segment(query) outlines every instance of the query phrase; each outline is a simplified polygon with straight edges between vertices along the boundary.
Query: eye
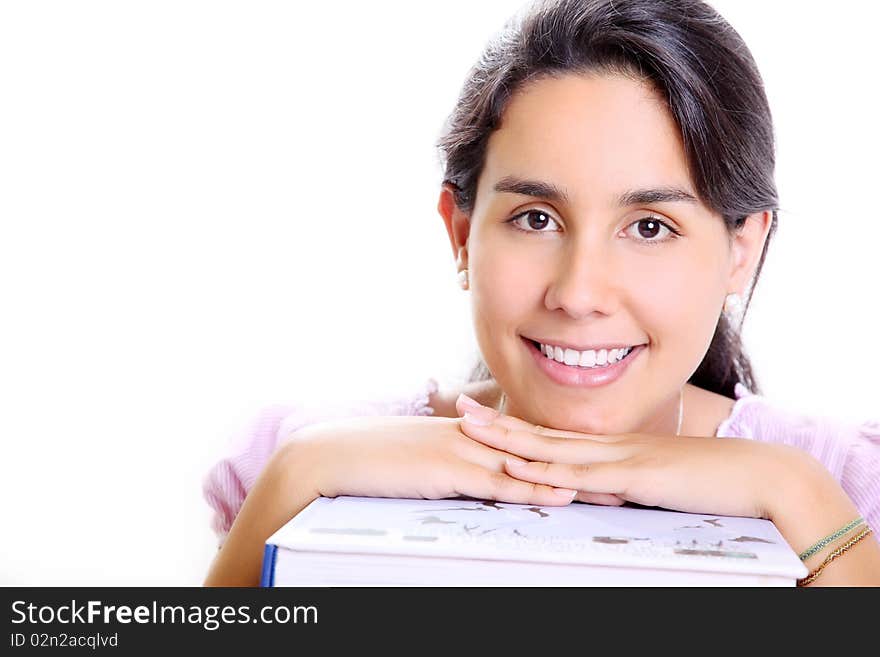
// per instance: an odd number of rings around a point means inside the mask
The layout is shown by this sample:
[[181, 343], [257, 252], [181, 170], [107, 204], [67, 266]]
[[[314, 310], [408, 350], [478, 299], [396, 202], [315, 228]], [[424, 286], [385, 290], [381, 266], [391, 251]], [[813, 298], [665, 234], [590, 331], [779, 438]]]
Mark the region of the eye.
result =
[[624, 232], [629, 236], [634, 238], [638, 241], [644, 243], [655, 244], [669, 241], [677, 237], [681, 234], [666, 223], [656, 217], [650, 216], [634, 222], [627, 227]]
[[533, 209], [520, 214], [510, 219], [508, 223], [512, 223], [516, 227], [524, 232], [533, 233], [540, 233], [555, 232], [551, 230], [543, 230], [552, 223], [558, 226], [558, 223], [546, 212], [541, 210]]

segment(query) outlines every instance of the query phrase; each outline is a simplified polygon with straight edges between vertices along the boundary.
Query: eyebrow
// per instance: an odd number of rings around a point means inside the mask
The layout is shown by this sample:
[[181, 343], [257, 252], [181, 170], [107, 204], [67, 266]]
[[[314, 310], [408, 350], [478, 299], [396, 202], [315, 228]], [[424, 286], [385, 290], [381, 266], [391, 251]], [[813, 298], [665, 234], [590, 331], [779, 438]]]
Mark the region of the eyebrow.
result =
[[[542, 181], [521, 179], [514, 176], [506, 176], [494, 184], [494, 191], [500, 193], [510, 193], [534, 197], [564, 204], [570, 204], [570, 198], [566, 191], [551, 183], [547, 183]], [[654, 189], [648, 189], [630, 190], [620, 195], [617, 201], [618, 205], [624, 207], [643, 204], [681, 202], [698, 203], [696, 196], [684, 189], [673, 187], [662, 187]]]

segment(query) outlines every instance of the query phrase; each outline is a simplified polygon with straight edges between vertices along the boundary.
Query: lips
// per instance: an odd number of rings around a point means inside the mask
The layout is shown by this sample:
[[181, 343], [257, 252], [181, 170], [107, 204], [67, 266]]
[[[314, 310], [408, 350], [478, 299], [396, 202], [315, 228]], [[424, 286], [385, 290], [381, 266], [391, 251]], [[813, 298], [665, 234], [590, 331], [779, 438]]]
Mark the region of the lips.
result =
[[566, 365], [548, 357], [540, 351], [540, 344], [523, 337], [522, 339], [539, 370], [553, 382], [566, 387], [593, 388], [611, 384], [625, 374], [631, 365], [640, 357], [642, 352], [646, 349], [646, 345], [637, 345], [621, 360], [615, 363], [603, 366], [585, 367], [578, 365]]

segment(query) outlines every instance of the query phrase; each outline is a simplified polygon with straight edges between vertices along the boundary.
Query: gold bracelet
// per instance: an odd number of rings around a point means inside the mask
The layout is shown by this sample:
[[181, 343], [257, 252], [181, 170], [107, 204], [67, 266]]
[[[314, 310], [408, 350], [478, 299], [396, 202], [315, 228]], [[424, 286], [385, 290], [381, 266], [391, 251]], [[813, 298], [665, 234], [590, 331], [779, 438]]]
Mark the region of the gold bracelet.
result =
[[862, 539], [874, 531], [869, 526], [866, 529], [843, 545], [834, 550], [820, 565], [805, 578], [797, 580], [797, 586], [802, 587], [812, 583], [821, 573], [828, 564], [851, 548]]

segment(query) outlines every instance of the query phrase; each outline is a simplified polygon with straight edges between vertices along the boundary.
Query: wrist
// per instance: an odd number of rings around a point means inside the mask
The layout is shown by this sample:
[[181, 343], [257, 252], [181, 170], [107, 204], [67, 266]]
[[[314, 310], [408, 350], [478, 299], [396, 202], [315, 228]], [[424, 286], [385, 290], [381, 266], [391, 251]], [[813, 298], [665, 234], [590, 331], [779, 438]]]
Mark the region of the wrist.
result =
[[[773, 479], [773, 493], [768, 501], [767, 508], [768, 516], [795, 552], [801, 553], [820, 539], [839, 529], [860, 515], [856, 506], [823, 464], [806, 452], [793, 448], [788, 448], [789, 452], [782, 462], [784, 467], [777, 470]], [[810, 567], [817, 558], [820, 562], [825, 553], [820, 553], [806, 560], [805, 564]]]

